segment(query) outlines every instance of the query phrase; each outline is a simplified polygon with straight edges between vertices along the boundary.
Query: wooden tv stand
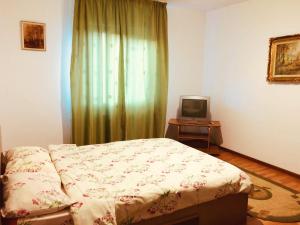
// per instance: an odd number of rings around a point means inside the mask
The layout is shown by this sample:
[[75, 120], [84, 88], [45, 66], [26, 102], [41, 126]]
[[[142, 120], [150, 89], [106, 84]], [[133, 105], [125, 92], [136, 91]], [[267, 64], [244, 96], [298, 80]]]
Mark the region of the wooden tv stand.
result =
[[[200, 121], [194, 120], [174, 119], [170, 119], [168, 123], [171, 125], [177, 126], [177, 140], [180, 141], [198, 140], [202, 140], [207, 142], [207, 149], [209, 152], [210, 147], [211, 135], [211, 129], [220, 127], [221, 125], [219, 121]], [[182, 131], [182, 127], [200, 127], [205, 128], [207, 129], [207, 133], [191, 133]]]

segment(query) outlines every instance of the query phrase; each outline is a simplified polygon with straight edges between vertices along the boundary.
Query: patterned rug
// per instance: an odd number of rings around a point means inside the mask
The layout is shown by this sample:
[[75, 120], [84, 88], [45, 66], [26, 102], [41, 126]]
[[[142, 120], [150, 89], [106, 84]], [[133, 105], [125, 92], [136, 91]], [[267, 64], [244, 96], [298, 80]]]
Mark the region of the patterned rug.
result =
[[254, 185], [254, 187], [249, 196], [248, 207], [248, 215], [265, 220], [277, 222], [300, 222], [300, 193], [296, 191], [279, 184], [255, 174], [248, 171], [246, 171], [251, 178]]

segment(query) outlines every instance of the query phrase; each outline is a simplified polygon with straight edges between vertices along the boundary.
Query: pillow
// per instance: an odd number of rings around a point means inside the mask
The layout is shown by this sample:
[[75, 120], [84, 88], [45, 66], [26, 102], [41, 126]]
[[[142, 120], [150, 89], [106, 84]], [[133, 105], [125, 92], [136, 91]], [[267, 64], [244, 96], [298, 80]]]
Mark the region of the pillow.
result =
[[17, 173], [6, 175], [4, 175], [3, 180], [4, 187], [3, 190], [4, 206], [1, 210], [2, 217], [11, 218], [29, 216], [36, 216], [56, 212], [61, 210], [69, 206], [74, 203], [61, 189], [61, 183], [56, 176], [51, 174], [45, 173], [25, 173]]
[[5, 156], [7, 161], [11, 161], [15, 159], [18, 159], [26, 157], [27, 158], [34, 155], [40, 154], [41, 158], [43, 156], [47, 158], [47, 150], [43, 148], [36, 146], [18, 146], [20, 147], [16, 147], [12, 148], [5, 152]]
[[76, 150], [77, 148], [76, 144], [62, 144], [58, 145], [50, 145], [49, 144], [48, 149], [50, 153], [58, 151], [63, 151]]
[[1, 210], [2, 217], [10, 218], [28, 216], [36, 216], [51, 213], [62, 210], [74, 203], [63, 191], [61, 188], [61, 180], [50, 158], [48, 151], [44, 148], [33, 146], [24, 146], [22, 147], [16, 147], [7, 151], [5, 156], [7, 164], [3, 178], [3, 190], [4, 206]]
[[[71, 152], [71, 153], [76, 150], [77, 150], [77, 148], [76, 144], [62, 144], [58, 145], [49, 145], [48, 148], [49, 152], [51, 156], [51, 158], [54, 164], [57, 160], [64, 160], [65, 156], [67, 152]], [[53, 154], [54, 153], [56, 154]]]
[[21, 147], [16, 147], [11, 149], [7, 151], [5, 156], [6, 160], [6, 164], [5, 175], [17, 173], [25, 173], [23, 172], [35, 173], [42, 172], [52, 174], [57, 174], [57, 179], [61, 180], [60, 179], [56, 171], [54, 166], [51, 161], [51, 159], [47, 150], [43, 148], [34, 146], [26, 146]]

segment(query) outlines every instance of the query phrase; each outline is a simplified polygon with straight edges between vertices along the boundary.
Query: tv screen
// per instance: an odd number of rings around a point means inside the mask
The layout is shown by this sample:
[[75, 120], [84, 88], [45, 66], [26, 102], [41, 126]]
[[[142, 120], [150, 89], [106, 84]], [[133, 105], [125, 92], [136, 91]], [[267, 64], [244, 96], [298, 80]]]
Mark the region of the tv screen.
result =
[[182, 109], [181, 116], [183, 117], [202, 118], [206, 118], [207, 114], [207, 100], [205, 99], [182, 99]]

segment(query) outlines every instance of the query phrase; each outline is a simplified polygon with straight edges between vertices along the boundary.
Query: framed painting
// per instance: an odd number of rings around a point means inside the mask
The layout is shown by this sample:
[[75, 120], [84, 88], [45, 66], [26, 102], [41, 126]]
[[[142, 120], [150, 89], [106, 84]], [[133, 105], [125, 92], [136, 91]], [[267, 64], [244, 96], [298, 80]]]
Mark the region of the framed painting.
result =
[[21, 21], [21, 48], [24, 50], [28, 50], [45, 51], [46, 49], [46, 36], [45, 38], [46, 27], [45, 23], [41, 23], [25, 21]]
[[272, 38], [270, 39], [269, 56], [268, 73], [267, 80], [271, 82], [285, 82], [296, 83], [300, 82], [300, 34], [296, 34], [298, 35], [294, 35]]

